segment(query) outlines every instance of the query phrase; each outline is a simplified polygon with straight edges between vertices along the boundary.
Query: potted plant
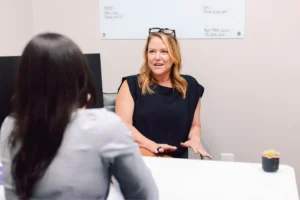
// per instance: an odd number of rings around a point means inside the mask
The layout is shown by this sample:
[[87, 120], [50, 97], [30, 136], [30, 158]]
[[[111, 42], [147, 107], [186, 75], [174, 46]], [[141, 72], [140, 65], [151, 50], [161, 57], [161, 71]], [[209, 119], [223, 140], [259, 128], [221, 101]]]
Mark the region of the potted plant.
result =
[[274, 150], [266, 150], [268, 151], [264, 151], [262, 157], [262, 167], [264, 171], [269, 172], [276, 172], [278, 170], [279, 166], [279, 160], [280, 156], [279, 152], [278, 152]]

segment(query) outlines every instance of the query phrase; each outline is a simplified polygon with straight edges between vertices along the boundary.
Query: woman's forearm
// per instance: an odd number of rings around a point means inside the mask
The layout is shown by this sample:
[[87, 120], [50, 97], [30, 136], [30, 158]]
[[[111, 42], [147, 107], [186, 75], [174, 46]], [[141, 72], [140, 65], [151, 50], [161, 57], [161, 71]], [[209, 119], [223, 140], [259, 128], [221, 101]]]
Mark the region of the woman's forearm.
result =
[[199, 139], [201, 142], [201, 130], [200, 126], [194, 125], [196, 126], [192, 126], [188, 137], [189, 141], [191, 139]]

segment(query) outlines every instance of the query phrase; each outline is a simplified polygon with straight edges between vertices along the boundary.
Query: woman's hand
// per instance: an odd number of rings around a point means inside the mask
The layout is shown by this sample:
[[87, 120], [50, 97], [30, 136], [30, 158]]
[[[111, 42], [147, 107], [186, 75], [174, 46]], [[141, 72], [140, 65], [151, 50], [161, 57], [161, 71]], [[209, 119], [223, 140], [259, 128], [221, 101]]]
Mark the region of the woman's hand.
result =
[[183, 147], [190, 148], [197, 154], [199, 154], [203, 156], [203, 157], [207, 157], [211, 159], [213, 158], [206, 152], [202, 146], [201, 142], [199, 138], [192, 138], [183, 143], [182, 141], [181, 146]]
[[160, 144], [153, 142], [152, 142], [147, 145], [140, 145], [140, 147], [144, 148], [151, 152], [155, 154], [170, 152], [172, 152], [178, 149], [177, 148], [176, 146], [172, 146], [167, 144]]

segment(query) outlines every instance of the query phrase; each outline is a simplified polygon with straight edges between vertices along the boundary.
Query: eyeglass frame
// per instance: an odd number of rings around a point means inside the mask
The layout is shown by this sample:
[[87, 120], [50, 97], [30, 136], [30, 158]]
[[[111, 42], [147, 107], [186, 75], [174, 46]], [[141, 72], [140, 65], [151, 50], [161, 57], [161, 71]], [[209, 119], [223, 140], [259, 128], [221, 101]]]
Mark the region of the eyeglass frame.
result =
[[[149, 35], [152, 33], [156, 33], [161, 32], [167, 35], [174, 35], [175, 39], [176, 37], [175, 29], [164, 28], [154, 27], [153, 28], [149, 28]], [[166, 30], [172, 31], [172, 33], [170, 34], [163, 32]], [[160, 31], [154, 32], [152, 32], [150, 31], [154, 29], [158, 29]]]

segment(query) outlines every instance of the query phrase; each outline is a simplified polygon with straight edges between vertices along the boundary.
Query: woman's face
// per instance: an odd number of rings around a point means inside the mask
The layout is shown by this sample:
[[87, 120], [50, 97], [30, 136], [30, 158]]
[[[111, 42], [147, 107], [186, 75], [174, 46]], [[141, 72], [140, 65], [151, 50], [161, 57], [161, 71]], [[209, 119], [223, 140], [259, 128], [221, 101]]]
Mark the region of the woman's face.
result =
[[147, 55], [148, 57], [148, 65], [153, 74], [157, 76], [169, 74], [171, 70], [171, 68], [173, 64], [169, 55], [168, 50], [166, 46], [163, 42], [159, 37], [152, 37], [149, 42]]

